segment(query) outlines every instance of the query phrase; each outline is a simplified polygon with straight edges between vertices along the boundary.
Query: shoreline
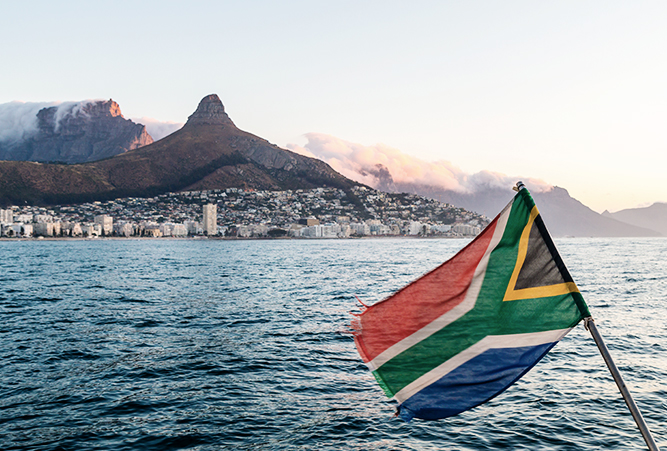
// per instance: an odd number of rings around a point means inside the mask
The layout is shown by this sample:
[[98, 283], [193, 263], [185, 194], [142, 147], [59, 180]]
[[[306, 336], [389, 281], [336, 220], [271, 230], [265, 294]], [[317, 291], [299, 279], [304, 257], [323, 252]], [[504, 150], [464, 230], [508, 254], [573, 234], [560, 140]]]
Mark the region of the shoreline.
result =
[[[12, 237], [0, 237], [0, 242], [44, 242], [67, 241], [140, 241], [149, 240], [153, 241], [178, 240], [183, 241], [187, 240], [198, 241], [204, 240], [223, 241], [285, 241], [289, 240], [302, 241], [327, 241], [350, 240], [375, 240], [406, 239], [415, 240], [464, 239], [471, 240], [475, 238], [474, 236], [391, 236], [381, 235], [383, 236], [363, 236], [326, 238], [320, 237], [209, 237], [205, 236], [183, 237], [99, 237], [92, 238], [86, 237], [22, 237], [18, 238]], [[619, 237], [610, 236], [606, 237], [574, 236], [558, 236], [554, 239], [571, 239], [604, 238], [636, 239], [640, 238], [645, 239], [667, 238], [667, 237], [635, 237], [631, 236]]]
[[380, 235], [382, 236], [375, 236], [333, 237], [329, 238], [319, 237], [216, 237], [199, 236], [189, 237], [103, 237], [18, 237], [0, 237], [0, 242], [45, 241], [120, 241], [145, 240], [191, 240], [195, 241], [202, 240], [227, 241], [282, 241], [291, 240], [304, 241], [323, 240], [327, 241], [346, 240], [383, 239], [474, 239], [474, 236], [393, 236]]

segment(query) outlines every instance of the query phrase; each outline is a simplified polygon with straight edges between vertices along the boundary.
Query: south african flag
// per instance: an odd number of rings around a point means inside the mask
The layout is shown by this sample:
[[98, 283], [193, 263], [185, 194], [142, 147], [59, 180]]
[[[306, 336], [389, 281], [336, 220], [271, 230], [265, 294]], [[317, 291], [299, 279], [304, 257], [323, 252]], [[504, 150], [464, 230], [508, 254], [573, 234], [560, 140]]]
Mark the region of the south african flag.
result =
[[479, 236], [451, 259], [381, 302], [366, 308], [352, 322], [358, 351], [387, 395], [399, 401], [399, 416], [408, 421], [413, 418], [436, 419], [455, 415], [485, 402], [501, 393], [526, 373], [582, 319], [590, 315], [584, 300], [559, 255], [528, 190], [522, 187], [512, 201], [483, 231]]

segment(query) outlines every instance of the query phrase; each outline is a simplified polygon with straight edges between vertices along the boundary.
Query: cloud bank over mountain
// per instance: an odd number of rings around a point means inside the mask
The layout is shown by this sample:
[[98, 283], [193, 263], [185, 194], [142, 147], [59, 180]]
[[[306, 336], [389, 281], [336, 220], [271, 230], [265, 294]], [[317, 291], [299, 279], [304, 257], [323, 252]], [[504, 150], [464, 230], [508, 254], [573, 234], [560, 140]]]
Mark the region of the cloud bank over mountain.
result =
[[369, 146], [350, 142], [328, 135], [319, 133], [309, 133], [305, 135], [307, 142], [304, 146], [288, 143], [287, 148], [297, 153], [323, 160], [346, 177], [385, 191], [400, 191], [401, 187], [418, 185], [432, 187], [464, 194], [472, 194], [480, 191], [497, 188], [507, 189], [515, 184], [521, 178], [531, 191], [537, 193], [551, 190], [553, 186], [543, 181], [527, 177], [508, 176], [500, 173], [486, 170], [471, 174], [465, 172], [450, 162], [443, 160], [432, 162], [425, 161], [383, 144], [377, 144]]
[[0, 105], [0, 160], [17, 161], [58, 162], [72, 164], [107, 158], [153, 143], [153, 138], [148, 134], [144, 125], [135, 123], [123, 117], [120, 107], [114, 100], [108, 100], [87, 100], [75, 102], [47, 102], [30, 103], [16, 102]]
[[96, 102], [105, 101], [100, 99], [89, 99], [85, 100], [72, 102], [25, 102], [17, 101], [0, 104], [0, 142], [10, 145], [18, 144], [34, 136], [39, 130], [37, 113], [44, 108], [53, 107], [57, 107], [54, 118], [55, 132], [59, 130], [62, 119], [67, 116], [74, 117], [81, 115], [86, 115], [85, 106]]
[[23, 102], [15, 101], [7, 103], [0, 104], [0, 142], [4, 142], [10, 144], [21, 142], [36, 134], [38, 127], [37, 112], [43, 108], [59, 105], [59, 102]]
[[129, 118], [134, 122], [145, 125], [148, 132], [155, 141], [159, 140], [182, 128], [184, 124], [179, 122], [166, 121], [162, 121], [149, 117], [138, 117], [136, 118]]
[[[38, 131], [38, 121], [37, 114], [41, 109], [51, 107], [58, 107], [55, 116], [55, 132], [59, 130], [62, 119], [68, 116], [73, 117], [81, 115], [86, 115], [85, 106], [92, 103], [103, 101], [102, 99], [87, 99], [82, 101], [54, 102], [26, 102], [16, 101], [0, 104], [0, 142], [12, 146], [23, 142], [36, 135]], [[145, 125], [148, 132], [154, 140], [158, 140], [182, 128], [183, 122], [162, 121], [149, 117], [140, 117], [138, 118], [130, 118], [133, 122]]]

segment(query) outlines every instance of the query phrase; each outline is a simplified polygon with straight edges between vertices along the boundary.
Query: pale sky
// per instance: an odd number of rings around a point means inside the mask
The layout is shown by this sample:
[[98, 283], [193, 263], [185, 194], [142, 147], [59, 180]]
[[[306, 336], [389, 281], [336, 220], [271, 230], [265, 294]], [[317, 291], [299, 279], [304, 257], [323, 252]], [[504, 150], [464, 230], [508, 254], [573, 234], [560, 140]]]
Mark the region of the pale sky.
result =
[[667, 200], [667, 1], [413, 1], [409, 2], [307, 1], [209, 1], [20, 2], [0, 0], [0, 104], [12, 101], [41, 102], [112, 98], [119, 103], [125, 117], [151, 117], [163, 121], [184, 122], [204, 95], [217, 92], [237, 126], [281, 146], [305, 144], [305, 133], [321, 133], [364, 145], [384, 144], [425, 161], [447, 160], [469, 173], [485, 170], [538, 179], [568, 189], [571, 195], [597, 211], [629, 208]]

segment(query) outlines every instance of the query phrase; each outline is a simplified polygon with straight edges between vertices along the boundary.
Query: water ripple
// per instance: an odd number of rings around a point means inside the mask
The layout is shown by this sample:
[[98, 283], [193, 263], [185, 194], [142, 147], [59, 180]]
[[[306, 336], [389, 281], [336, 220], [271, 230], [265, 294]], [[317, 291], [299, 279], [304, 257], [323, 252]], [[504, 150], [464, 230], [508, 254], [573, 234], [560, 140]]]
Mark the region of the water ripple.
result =
[[[357, 354], [350, 335], [344, 334], [358, 295], [366, 303], [377, 302], [456, 253], [467, 240], [377, 240], [305, 241], [104, 240], [94, 241], [0, 242], [0, 361], [0, 449], [66, 450], [71, 449], [130, 450], [196, 449], [275, 450], [484, 450], [488, 449], [553, 450], [643, 449], [642, 441], [589, 335], [579, 326], [521, 381], [493, 401], [453, 418], [435, 422], [414, 421], [407, 424], [394, 417], [395, 403], [386, 399]], [[660, 445], [667, 446], [667, 377], [665, 305], [667, 290], [666, 239], [569, 239], [556, 242]]]

